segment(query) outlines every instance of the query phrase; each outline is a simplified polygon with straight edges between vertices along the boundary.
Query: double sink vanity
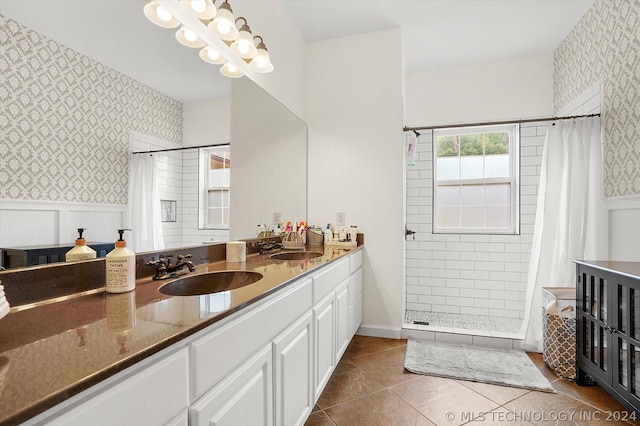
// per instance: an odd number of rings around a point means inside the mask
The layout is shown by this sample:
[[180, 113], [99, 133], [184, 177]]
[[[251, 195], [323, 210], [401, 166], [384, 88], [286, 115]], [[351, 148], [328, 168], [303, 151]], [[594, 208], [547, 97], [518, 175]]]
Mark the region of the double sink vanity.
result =
[[[88, 280], [78, 288], [68, 289], [70, 280], [56, 279], [59, 274], [70, 273], [72, 267], [104, 268], [103, 259], [68, 265], [37, 267], [38, 284], [56, 287], [65, 295], [18, 306], [11, 300], [16, 272], [1, 272], [12, 312], [0, 321], [0, 425], [17, 424], [222, 425], [303, 425], [362, 320], [362, 248], [307, 246], [304, 252], [283, 251], [275, 254], [250, 253], [244, 263], [232, 263], [213, 256], [196, 266], [196, 271], [175, 279], [155, 281], [150, 275], [137, 278], [135, 291], [118, 294], [105, 294], [101, 275], [74, 271], [77, 281]], [[224, 244], [206, 249], [221, 254]], [[144, 265], [145, 255], [138, 255], [137, 264]]]

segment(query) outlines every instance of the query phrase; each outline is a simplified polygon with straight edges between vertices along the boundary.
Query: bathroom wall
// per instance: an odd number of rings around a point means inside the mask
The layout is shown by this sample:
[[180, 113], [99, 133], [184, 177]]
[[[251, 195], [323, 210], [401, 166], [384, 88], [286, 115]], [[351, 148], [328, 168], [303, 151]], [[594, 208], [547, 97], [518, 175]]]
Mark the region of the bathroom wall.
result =
[[[407, 240], [407, 283], [406, 308], [412, 310], [518, 318], [523, 317], [527, 275], [535, 217], [542, 149], [546, 132], [546, 123], [524, 123], [521, 130], [521, 227], [519, 235], [432, 235], [432, 151], [430, 131], [421, 131], [416, 166], [406, 168], [407, 199], [407, 226], [417, 232], [415, 240]], [[505, 120], [524, 118], [548, 117], [552, 115], [552, 55], [535, 55], [525, 57], [463, 65], [449, 68], [407, 72], [406, 104], [408, 125], [421, 126]]]
[[183, 135], [182, 140], [184, 146], [197, 146], [229, 143], [230, 139], [230, 130], [231, 112], [230, 97], [221, 98], [194, 102], [188, 102], [183, 104]]
[[551, 54], [545, 54], [500, 60], [465, 64], [452, 67], [408, 71], [406, 78], [406, 126], [417, 126], [440, 125], [541, 117], [549, 116], [552, 112], [553, 82], [553, 58]]
[[308, 44], [307, 60], [309, 151], [309, 221], [315, 224], [335, 223], [336, 212], [345, 212], [347, 225], [357, 225], [365, 235], [364, 257], [363, 322], [360, 333], [399, 338], [402, 322], [404, 222], [403, 205], [403, 164], [402, 111], [403, 69], [401, 33], [399, 29], [391, 29]]
[[597, 81], [604, 80], [603, 106], [604, 114], [604, 192], [606, 197], [616, 197], [640, 194], [640, 151], [637, 146], [640, 135], [640, 53], [640, 0], [599, 0], [586, 14], [554, 53], [554, 108], [558, 111]]
[[588, 12], [554, 53], [554, 104], [556, 110], [581, 112], [602, 109], [604, 125], [604, 191], [609, 209], [609, 258], [613, 260], [640, 261], [640, 252], [637, 248], [637, 242], [640, 238], [640, 229], [637, 225], [640, 218], [640, 154], [638, 142], [640, 138], [640, 49], [640, 1], [610, 0], [599, 0]]
[[122, 226], [123, 215], [127, 201], [129, 144], [131, 131], [137, 131], [177, 144], [182, 143], [182, 104], [134, 80], [0, 15], [0, 104], [0, 243], [0, 247], [42, 244], [70, 243], [75, 239], [77, 226], [89, 228], [86, 237], [91, 241], [113, 241], [117, 236], [113, 230]]
[[307, 81], [306, 77], [307, 63], [306, 59], [307, 45], [281, 0], [260, 1], [244, 0], [232, 1], [234, 16], [247, 16], [254, 35], [259, 35], [263, 38], [273, 64], [276, 71], [270, 73], [253, 76], [255, 82], [272, 96], [303, 120], [307, 119]]
[[127, 204], [128, 154], [130, 131], [137, 131], [177, 144], [182, 144], [182, 104], [120, 73], [32, 31], [12, 20], [0, 16], [0, 38], [2, 73], [0, 96], [3, 106], [2, 111], [0, 141], [0, 200], [45, 200], [92, 203]]

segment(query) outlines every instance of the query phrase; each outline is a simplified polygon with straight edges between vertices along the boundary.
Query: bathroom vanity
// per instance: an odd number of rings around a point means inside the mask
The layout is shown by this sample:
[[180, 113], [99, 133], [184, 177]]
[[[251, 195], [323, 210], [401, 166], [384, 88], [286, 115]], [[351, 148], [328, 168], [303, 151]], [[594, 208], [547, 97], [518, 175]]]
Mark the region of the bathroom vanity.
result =
[[577, 291], [577, 379], [579, 384], [588, 384], [594, 381], [614, 397], [629, 410], [640, 411], [640, 262], [588, 261], [577, 261], [576, 287]]
[[198, 266], [196, 273], [236, 270], [259, 272], [264, 277], [253, 284], [232, 290], [196, 296], [166, 296], [157, 289], [166, 282], [138, 278], [134, 292], [112, 295], [99, 291], [12, 313], [0, 322], [0, 425], [22, 423], [31, 424], [97, 425], [101, 424], [208, 425], [214, 424], [299, 425], [304, 423], [361, 322], [362, 314], [362, 248], [338, 249], [321, 247], [322, 256], [316, 258], [297, 260], [277, 260], [267, 255], [251, 254], [242, 265], [220, 261]]

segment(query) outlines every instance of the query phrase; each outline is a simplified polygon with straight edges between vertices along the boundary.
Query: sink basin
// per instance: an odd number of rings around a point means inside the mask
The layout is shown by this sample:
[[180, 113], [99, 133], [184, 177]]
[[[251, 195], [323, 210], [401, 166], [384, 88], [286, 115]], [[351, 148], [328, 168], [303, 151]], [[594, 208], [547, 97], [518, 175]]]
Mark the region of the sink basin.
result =
[[256, 282], [264, 276], [258, 272], [244, 271], [220, 271], [187, 276], [183, 278], [177, 279], [161, 286], [158, 291], [163, 294], [175, 296], [184, 296], [203, 295], [231, 290], [246, 286]]
[[298, 260], [311, 259], [321, 257], [324, 253], [312, 252], [304, 252], [298, 251], [296, 252], [283, 252], [271, 255], [270, 258], [278, 260]]

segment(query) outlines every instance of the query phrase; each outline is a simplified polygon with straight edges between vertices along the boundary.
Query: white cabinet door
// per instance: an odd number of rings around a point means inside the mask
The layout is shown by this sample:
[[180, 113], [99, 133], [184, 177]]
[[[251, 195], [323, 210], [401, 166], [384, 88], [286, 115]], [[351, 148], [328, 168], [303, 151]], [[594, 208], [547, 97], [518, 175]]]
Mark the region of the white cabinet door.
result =
[[335, 366], [336, 343], [335, 336], [335, 293], [333, 291], [314, 307], [314, 336], [315, 344], [314, 349], [315, 353], [314, 382], [315, 386], [314, 401], [317, 401], [332, 373]]
[[313, 316], [311, 310], [273, 341], [274, 356], [275, 410], [275, 424], [278, 426], [303, 425], [306, 419], [311, 412], [314, 404], [313, 393], [313, 355], [312, 322]]
[[350, 332], [351, 328], [348, 313], [350, 305], [349, 294], [349, 279], [347, 279], [336, 288], [336, 362], [338, 362], [346, 350], [351, 338]]
[[354, 272], [350, 277], [349, 288], [349, 298], [350, 302], [349, 309], [349, 340], [354, 336], [362, 322], [362, 298], [363, 278], [362, 267]]
[[353, 338], [360, 326], [362, 322], [362, 295], [360, 295], [351, 305], [349, 309], [349, 320], [350, 326], [349, 335], [349, 339]]
[[52, 425], [76, 425], [80, 426], [93, 425], [165, 425], [175, 421], [175, 417], [188, 406], [188, 352], [186, 348], [168, 356], [136, 373], [104, 391], [93, 396], [85, 402], [56, 418], [45, 423]]
[[205, 394], [190, 407], [190, 426], [238, 426], [242, 425], [259, 426], [273, 426], [273, 411], [272, 352], [271, 343], [252, 358], [244, 363], [231, 374]]

